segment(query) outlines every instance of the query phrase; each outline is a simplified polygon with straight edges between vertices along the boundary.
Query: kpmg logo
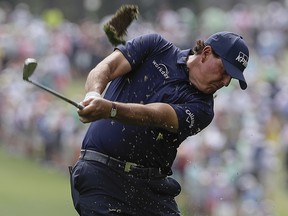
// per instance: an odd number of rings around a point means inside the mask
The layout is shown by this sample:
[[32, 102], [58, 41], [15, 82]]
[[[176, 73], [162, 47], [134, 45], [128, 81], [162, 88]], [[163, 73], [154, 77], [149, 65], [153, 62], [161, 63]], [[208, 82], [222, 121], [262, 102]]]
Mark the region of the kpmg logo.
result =
[[169, 72], [166, 66], [167, 65], [162, 64], [158, 64], [155, 60], [152, 62], [156, 69], [163, 75], [165, 79], [168, 79], [169, 77]]
[[246, 69], [247, 66], [249, 57], [242, 52], [239, 52], [239, 53], [236, 59], [235, 60], [242, 64]]

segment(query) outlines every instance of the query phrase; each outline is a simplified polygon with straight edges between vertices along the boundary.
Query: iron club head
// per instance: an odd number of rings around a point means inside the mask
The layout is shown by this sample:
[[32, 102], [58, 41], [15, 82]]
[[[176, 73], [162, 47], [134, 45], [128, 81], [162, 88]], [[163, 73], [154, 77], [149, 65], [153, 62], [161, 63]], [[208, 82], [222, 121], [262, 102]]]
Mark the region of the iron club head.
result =
[[37, 62], [35, 59], [31, 58], [27, 58], [24, 63], [23, 72], [23, 80], [24, 80], [42, 89], [67, 102], [73, 105], [79, 109], [83, 109], [84, 108], [82, 105], [75, 102], [66, 97], [59, 93], [37, 82], [32, 80], [29, 80], [29, 78], [33, 73], [35, 70], [37, 66]]
[[24, 63], [23, 72], [23, 80], [28, 80], [31, 75], [32, 75], [35, 70], [37, 66], [37, 61], [33, 58], [27, 58]]

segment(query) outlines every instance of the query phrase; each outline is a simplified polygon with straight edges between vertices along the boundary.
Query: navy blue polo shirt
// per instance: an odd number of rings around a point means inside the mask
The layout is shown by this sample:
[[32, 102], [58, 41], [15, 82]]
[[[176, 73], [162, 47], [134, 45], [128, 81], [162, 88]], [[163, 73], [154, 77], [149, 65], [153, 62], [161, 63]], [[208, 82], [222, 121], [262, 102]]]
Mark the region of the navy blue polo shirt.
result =
[[147, 34], [128, 41], [124, 45], [120, 45], [116, 48], [123, 54], [132, 66], [132, 70], [127, 74], [112, 81], [107, 90], [104, 97], [109, 100], [127, 103], [134, 103], [147, 104], [155, 102], [161, 102], [170, 104], [174, 109], [177, 114], [179, 125], [179, 129], [176, 134], [160, 128], [124, 124], [112, 119], [104, 119], [96, 121], [91, 124], [83, 141], [82, 148], [94, 150], [124, 161], [128, 161], [143, 165], [147, 167], [171, 167], [176, 155], [177, 148], [184, 139], [199, 132], [207, 126], [212, 120], [214, 115], [213, 106], [213, 95], [200, 92], [189, 82], [186, 64], [187, 56], [192, 54], [191, 49], [187, 50], [181, 50], [158, 34]]

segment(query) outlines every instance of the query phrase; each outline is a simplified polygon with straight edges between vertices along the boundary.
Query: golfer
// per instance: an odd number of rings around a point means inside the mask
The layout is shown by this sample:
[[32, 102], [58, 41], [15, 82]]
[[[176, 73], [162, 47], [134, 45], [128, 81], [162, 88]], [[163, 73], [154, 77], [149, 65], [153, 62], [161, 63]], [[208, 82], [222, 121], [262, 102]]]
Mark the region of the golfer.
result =
[[213, 107], [213, 95], [217, 90], [228, 86], [232, 78], [239, 80], [241, 89], [246, 89], [247, 85], [243, 73], [248, 64], [249, 52], [246, 44], [242, 37], [232, 32], [219, 32], [212, 35], [206, 40], [198, 40], [193, 49], [182, 50], [177, 47], [158, 34], [148, 34], [140, 36], [116, 47], [113, 52], [90, 71], [85, 86], [87, 93], [85, 98], [81, 103], [85, 108], [78, 111], [80, 120], [84, 123], [91, 123], [83, 141], [80, 158], [71, 170], [71, 179], [72, 195], [75, 208], [81, 216], [118, 215], [152, 216], [157, 215], [181, 215], [174, 198], [180, 193], [181, 188], [178, 182], [171, 177], [171, 168], [179, 146], [187, 137], [198, 133], [210, 124], [214, 116]]

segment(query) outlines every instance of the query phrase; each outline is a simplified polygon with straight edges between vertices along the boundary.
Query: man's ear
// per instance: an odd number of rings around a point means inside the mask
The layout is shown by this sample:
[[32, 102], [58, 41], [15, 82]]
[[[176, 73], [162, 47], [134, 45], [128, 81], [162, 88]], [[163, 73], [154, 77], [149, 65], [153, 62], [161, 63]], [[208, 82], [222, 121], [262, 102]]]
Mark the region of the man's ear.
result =
[[204, 62], [206, 61], [208, 56], [212, 54], [212, 50], [211, 46], [208, 45], [204, 47], [201, 54], [201, 61]]

